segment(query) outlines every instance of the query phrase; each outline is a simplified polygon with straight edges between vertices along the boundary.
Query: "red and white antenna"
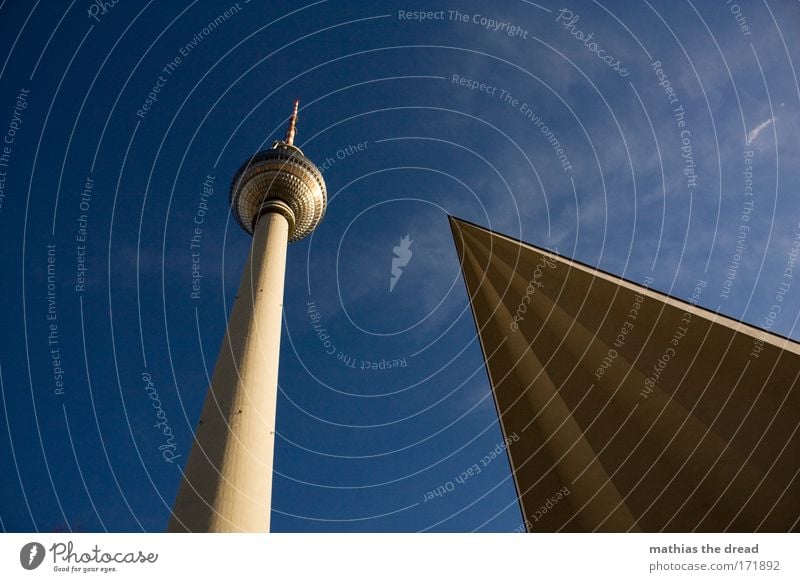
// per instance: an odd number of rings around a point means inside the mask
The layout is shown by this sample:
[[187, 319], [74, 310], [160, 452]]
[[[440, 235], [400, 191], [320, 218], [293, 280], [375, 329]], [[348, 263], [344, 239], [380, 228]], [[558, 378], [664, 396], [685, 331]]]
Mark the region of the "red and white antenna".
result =
[[296, 134], [296, 125], [298, 113], [299, 103], [299, 99], [295, 99], [293, 112], [291, 117], [289, 123], [284, 141], [289, 145], [293, 145], [294, 138]]

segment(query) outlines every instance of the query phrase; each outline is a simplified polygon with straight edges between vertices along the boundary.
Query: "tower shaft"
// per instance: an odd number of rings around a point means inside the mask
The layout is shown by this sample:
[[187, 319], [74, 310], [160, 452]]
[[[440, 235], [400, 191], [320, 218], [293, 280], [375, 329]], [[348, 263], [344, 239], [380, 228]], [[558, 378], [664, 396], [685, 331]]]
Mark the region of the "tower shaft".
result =
[[286, 258], [290, 227], [287, 218], [279, 212], [267, 212], [258, 220], [249, 257], [243, 273], [203, 409], [168, 529], [172, 532], [269, 532], [276, 415], [279, 353]]

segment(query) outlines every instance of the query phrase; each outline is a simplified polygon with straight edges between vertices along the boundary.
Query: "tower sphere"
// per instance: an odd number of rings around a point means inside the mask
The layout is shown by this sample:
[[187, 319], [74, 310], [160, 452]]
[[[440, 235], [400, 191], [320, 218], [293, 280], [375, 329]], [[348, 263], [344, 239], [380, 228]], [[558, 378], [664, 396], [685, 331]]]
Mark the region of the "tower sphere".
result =
[[242, 228], [252, 235], [259, 217], [267, 212], [278, 212], [286, 217], [289, 223], [289, 241], [293, 242], [302, 239], [313, 231], [322, 220], [327, 206], [327, 195], [325, 183], [320, 171], [293, 143], [298, 103], [295, 101], [295, 108], [285, 139], [274, 143], [271, 148], [257, 153], [240, 167], [231, 182], [230, 201], [233, 214]]

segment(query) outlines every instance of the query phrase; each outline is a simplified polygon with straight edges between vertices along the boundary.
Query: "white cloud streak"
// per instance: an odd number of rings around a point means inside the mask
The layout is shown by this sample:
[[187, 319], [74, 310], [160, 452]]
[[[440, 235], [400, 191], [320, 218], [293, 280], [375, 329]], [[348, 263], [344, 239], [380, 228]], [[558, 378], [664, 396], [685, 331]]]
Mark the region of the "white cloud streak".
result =
[[747, 144], [751, 145], [754, 141], [761, 133], [765, 129], [775, 122], [778, 119], [775, 117], [771, 117], [765, 121], [760, 124], [748, 133], [747, 140]]

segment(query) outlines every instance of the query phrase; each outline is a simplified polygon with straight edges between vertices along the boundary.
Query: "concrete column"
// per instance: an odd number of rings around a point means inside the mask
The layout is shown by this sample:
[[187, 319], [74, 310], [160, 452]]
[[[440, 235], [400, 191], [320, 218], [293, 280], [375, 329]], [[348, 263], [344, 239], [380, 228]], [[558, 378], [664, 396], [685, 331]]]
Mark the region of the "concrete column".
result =
[[277, 212], [269, 212], [261, 217], [255, 230], [253, 242], [214, 371], [174, 509], [168, 528], [169, 532], [269, 532], [279, 356], [285, 271], [289, 226], [287, 219]]

